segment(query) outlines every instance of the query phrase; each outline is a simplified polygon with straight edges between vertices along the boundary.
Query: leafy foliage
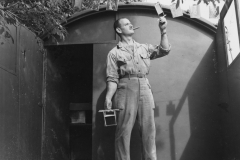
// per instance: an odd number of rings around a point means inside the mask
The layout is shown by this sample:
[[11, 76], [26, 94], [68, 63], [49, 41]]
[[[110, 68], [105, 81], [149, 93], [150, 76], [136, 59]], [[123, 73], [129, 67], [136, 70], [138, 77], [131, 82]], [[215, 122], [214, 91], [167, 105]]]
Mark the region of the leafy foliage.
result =
[[[62, 25], [62, 23], [67, 21], [67, 19], [75, 12], [80, 11], [74, 8], [74, 0], [0, 0], [0, 29], [4, 30], [4, 34], [8, 35], [9, 31], [7, 24], [19, 25], [20, 24], [26, 27], [40, 37], [46, 34], [54, 40], [56, 41], [56, 34], [62, 39], [64, 39], [67, 33], [66, 29]], [[84, 0], [82, 10], [90, 8], [92, 4], [100, 0]], [[101, 4], [105, 4], [108, 0], [103, 0]], [[141, 0], [131, 0], [134, 1], [143, 1]], [[120, 0], [121, 3], [125, 0]]]
[[[82, 10], [78, 10], [74, 8], [74, 4], [73, 4], [75, 0], [0, 0], [0, 34], [6, 36], [4, 37], [9, 37], [9, 33], [8, 24], [18, 25], [22, 25], [26, 27], [33, 32], [39, 37], [40, 37], [46, 34], [54, 40], [56, 40], [56, 34], [62, 39], [64, 39], [67, 33], [66, 29], [62, 25], [62, 23], [67, 21], [67, 19], [76, 12], [90, 8], [92, 4], [100, 1], [100, 4], [106, 4], [107, 0], [83, 0]], [[193, 0], [199, 3], [203, 2], [207, 4], [211, 2], [215, 4], [221, 0]], [[141, 2], [144, 0], [119, 0], [119, 2]], [[173, 2], [177, 1], [177, 8], [181, 1], [183, 2], [184, 0], [171, 0]]]
[[0, 25], [3, 29], [7, 30], [7, 24], [19, 25], [20, 24], [26, 27], [30, 30], [34, 32], [37, 36], [41, 36], [46, 33], [51, 37], [55, 39], [54, 35], [57, 35], [63, 39], [64, 39], [67, 32], [65, 28], [60, 24], [65, 21], [67, 18], [73, 14], [73, 8], [71, 2], [72, 1], [64, 0], [9, 0], [5, 0], [0, 3]]
[[[107, 3], [108, 0], [83, 0], [82, 9], [83, 10], [91, 8], [91, 6], [94, 2], [99, 1], [100, 1], [100, 5], [108, 4]], [[127, 3], [134, 2], [141, 2], [144, 0], [119, 0], [119, 2], [123, 2]]]

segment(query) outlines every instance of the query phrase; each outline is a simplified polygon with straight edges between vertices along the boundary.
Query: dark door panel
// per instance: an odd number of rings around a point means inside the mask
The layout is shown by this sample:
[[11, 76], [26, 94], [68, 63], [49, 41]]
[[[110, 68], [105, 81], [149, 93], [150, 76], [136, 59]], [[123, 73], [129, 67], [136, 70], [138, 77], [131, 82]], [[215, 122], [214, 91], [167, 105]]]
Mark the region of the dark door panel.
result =
[[43, 71], [43, 55], [39, 48], [35, 35], [30, 32], [24, 28], [20, 28], [20, 40], [21, 38], [19, 49], [19, 63], [20, 61], [19, 67], [20, 93], [19, 91], [20, 105], [19, 113], [20, 117], [20, 124], [19, 129], [20, 127], [19, 141], [20, 145], [19, 147], [20, 155], [20, 159], [32, 159], [37, 160], [41, 159], [41, 148], [42, 126], [42, 93]]

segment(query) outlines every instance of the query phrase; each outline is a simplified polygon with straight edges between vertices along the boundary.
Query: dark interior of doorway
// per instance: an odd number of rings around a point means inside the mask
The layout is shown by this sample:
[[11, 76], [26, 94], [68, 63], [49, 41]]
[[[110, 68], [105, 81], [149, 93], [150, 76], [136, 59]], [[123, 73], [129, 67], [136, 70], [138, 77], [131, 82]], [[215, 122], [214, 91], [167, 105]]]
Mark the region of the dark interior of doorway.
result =
[[[57, 87], [66, 87], [66, 93], [58, 93], [65, 95], [60, 97], [64, 97], [64, 100], [56, 100], [59, 101], [64, 101], [69, 107], [68, 113], [66, 113], [69, 121], [68, 126], [69, 141], [68, 146], [64, 147], [70, 149], [70, 151], [65, 151], [70, 154], [71, 160], [92, 160], [92, 95], [93, 84], [92, 80], [93, 74], [93, 44], [79, 44], [75, 45], [66, 45], [52, 46], [48, 47], [49, 52], [51, 59], [48, 65], [48, 73], [53, 74], [49, 72], [56, 72], [61, 75], [61, 84], [63, 85]], [[67, 110], [63, 108], [61, 109], [64, 113]], [[64, 133], [56, 133], [60, 135]], [[54, 118], [48, 118], [51, 120]], [[47, 84], [48, 86], [48, 79]]]
[[68, 72], [70, 92], [69, 97], [70, 103], [70, 120], [71, 118], [70, 127], [70, 140], [71, 160], [91, 160], [92, 150], [92, 108], [92, 93], [93, 61], [93, 44], [83, 44], [81, 45], [72, 45], [66, 46], [70, 52], [71, 56], [68, 66]]

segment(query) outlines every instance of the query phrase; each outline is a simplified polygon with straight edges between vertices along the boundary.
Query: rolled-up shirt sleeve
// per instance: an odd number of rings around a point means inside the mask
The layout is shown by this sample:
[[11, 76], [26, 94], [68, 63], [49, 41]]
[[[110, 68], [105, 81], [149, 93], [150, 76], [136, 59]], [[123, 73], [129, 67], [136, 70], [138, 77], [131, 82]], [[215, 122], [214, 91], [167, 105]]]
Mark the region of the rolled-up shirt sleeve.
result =
[[170, 43], [168, 49], [165, 49], [161, 47], [163, 46], [155, 45], [147, 44], [147, 46], [149, 54], [151, 60], [162, 57], [168, 55], [171, 49], [171, 46]]
[[118, 84], [119, 80], [118, 70], [117, 61], [116, 55], [111, 52], [110, 51], [107, 57], [107, 61], [106, 64], [107, 62], [106, 74], [107, 82], [112, 81], [110, 82], [114, 82]]

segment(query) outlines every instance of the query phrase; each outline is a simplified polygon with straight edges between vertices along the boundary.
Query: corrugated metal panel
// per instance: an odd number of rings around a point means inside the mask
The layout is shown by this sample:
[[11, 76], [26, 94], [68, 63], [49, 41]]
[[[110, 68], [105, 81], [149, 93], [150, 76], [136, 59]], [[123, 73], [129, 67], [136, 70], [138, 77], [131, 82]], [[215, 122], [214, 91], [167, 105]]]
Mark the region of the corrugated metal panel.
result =
[[219, 104], [218, 106], [222, 109], [221, 113], [221, 117], [222, 129], [224, 133], [224, 138], [223, 142], [224, 150], [224, 154], [223, 159], [240, 159], [239, 145], [240, 147], [240, 130], [239, 126], [240, 102], [239, 96], [240, 92], [240, 56], [238, 55], [234, 61], [228, 67], [227, 58], [226, 43], [224, 25], [223, 21], [225, 15], [228, 11], [230, 4], [231, 1], [226, 1], [226, 7], [222, 9], [217, 33], [216, 38], [217, 52], [216, 50], [217, 57], [217, 61], [219, 80]]
[[17, 151], [18, 143], [17, 145], [18, 129], [18, 79], [17, 77], [1, 69], [0, 70], [0, 159], [17, 159]]
[[20, 28], [20, 41], [19, 54], [20, 60], [19, 58], [20, 64], [19, 68], [20, 92], [20, 128], [19, 141], [20, 145], [19, 147], [20, 155], [20, 159], [24, 159], [39, 160], [41, 159], [41, 149], [42, 127], [42, 93], [43, 71], [43, 56], [42, 52], [40, 52], [36, 37], [36, 36], [24, 28]]
[[18, 103], [19, 105], [18, 90], [19, 92], [18, 83], [18, 78], [16, 75], [16, 69], [17, 41], [16, 37], [17, 27], [9, 26], [13, 40], [10, 38], [5, 38], [4, 32], [1, 33], [0, 44], [0, 101], [0, 160], [11, 159], [18, 159], [18, 144], [19, 114], [18, 115], [19, 110]]

